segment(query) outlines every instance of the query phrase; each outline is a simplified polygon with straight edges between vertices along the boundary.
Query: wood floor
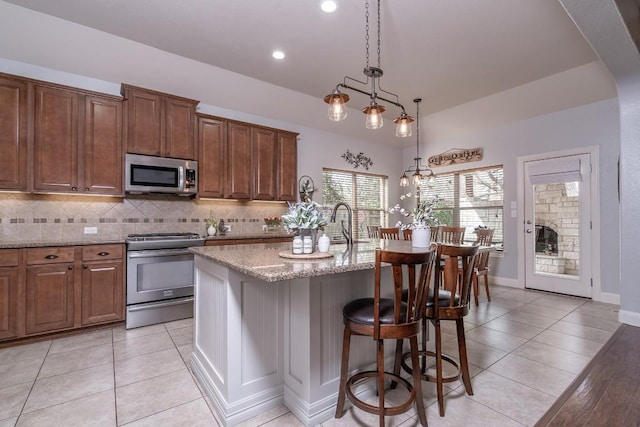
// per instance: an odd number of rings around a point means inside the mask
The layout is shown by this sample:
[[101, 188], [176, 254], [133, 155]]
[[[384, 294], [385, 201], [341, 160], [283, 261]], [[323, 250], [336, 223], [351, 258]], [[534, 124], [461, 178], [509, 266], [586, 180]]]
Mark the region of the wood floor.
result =
[[591, 362], [542, 418], [537, 422], [536, 427], [553, 426], [640, 426], [640, 328], [622, 324], [619, 328]]

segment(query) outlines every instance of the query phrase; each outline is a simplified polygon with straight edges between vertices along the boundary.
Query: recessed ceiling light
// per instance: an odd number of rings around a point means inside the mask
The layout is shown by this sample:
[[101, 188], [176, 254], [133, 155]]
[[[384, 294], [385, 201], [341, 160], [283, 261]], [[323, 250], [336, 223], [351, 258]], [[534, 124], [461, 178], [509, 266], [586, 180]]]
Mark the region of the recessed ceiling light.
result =
[[321, 9], [325, 12], [330, 13], [335, 11], [337, 7], [337, 6], [336, 2], [332, 0], [326, 0], [321, 2]]
[[285, 58], [285, 54], [284, 52], [279, 50], [274, 50], [272, 54], [273, 58], [280, 60]]

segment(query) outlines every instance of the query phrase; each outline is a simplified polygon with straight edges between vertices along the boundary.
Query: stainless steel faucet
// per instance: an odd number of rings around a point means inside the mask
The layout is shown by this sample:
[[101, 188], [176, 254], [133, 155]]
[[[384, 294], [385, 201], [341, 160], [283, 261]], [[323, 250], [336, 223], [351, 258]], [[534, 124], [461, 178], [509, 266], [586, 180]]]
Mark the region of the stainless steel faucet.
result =
[[349, 204], [344, 202], [340, 202], [335, 205], [332, 213], [330, 221], [335, 224], [336, 216], [336, 212], [341, 205], [347, 209], [348, 217], [348, 228], [345, 228], [344, 220], [341, 220], [342, 233], [346, 240], [348, 246], [353, 246], [352, 223], [352, 209]]

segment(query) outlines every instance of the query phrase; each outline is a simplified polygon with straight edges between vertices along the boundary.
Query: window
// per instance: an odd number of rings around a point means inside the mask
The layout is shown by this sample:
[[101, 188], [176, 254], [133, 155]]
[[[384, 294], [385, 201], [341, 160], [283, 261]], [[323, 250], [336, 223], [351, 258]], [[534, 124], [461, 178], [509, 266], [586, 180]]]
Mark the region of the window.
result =
[[465, 241], [473, 242], [476, 238], [475, 229], [480, 226], [494, 229], [493, 243], [499, 245], [503, 244], [503, 166], [494, 166], [486, 168], [472, 169], [439, 174], [431, 181], [421, 187], [421, 197], [424, 199], [438, 195], [442, 200], [437, 206], [434, 213], [443, 225], [466, 227]]
[[[367, 238], [367, 226], [386, 224], [388, 200], [388, 180], [387, 176], [323, 168], [323, 205], [328, 209], [332, 209], [339, 202], [346, 202], [353, 208], [353, 239]], [[344, 240], [341, 231], [341, 221], [345, 221], [345, 227], [348, 227], [346, 209], [340, 208], [337, 213], [335, 224], [329, 224], [325, 230], [327, 235], [333, 240]]]

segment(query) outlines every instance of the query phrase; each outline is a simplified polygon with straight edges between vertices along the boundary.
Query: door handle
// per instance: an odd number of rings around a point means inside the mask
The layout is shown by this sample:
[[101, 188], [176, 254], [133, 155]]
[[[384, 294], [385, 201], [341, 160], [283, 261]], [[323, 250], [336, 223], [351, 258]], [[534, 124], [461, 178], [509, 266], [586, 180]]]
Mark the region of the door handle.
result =
[[526, 223], [526, 224], [531, 225], [532, 223], [532, 221], [531, 220], [527, 220]]
[[532, 233], [532, 230], [531, 229], [527, 229], [526, 232], [528, 233]]

